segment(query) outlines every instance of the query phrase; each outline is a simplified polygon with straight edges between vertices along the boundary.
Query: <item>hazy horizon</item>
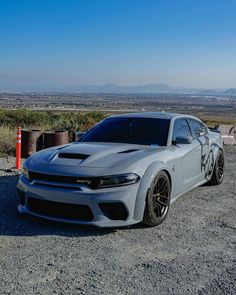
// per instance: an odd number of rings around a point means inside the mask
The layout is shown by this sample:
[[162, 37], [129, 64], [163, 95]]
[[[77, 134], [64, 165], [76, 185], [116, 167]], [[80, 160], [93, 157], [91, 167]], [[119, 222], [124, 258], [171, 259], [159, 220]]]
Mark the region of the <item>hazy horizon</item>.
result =
[[86, 94], [126, 94], [166, 94], [173, 94], [180, 95], [178, 94], [197, 95], [217, 95], [236, 96], [236, 87], [216, 88], [185, 87], [175, 87], [171, 85], [163, 83], [148, 84], [126, 85], [121, 85], [110, 83], [106, 83], [104, 84], [89, 84], [57, 86], [23, 86], [4, 88], [6, 89], [0, 87], [0, 93], [28, 93], [32, 92], [37, 93], [66, 93], [71, 94], [75, 93]]
[[10, 0], [0, 3], [0, 43], [1, 47], [0, 62], [0, 90], [20, 90], [24, 88], [35, 88], [42, 89], [91, 84], [102, 85], [109, 83], [125, 86], [132, 86], [148, 84], [167, 84], [173, 87], [210, 89], [216, 89], [236, 88], [236, 20], [235, 16], [236, 6], [236, 0], [202, 0], [196, 1], [178, 0], [131, 0], [127, 1], [107, 0], [68, 1], [64, 0], [52, 1], [25, 1]]

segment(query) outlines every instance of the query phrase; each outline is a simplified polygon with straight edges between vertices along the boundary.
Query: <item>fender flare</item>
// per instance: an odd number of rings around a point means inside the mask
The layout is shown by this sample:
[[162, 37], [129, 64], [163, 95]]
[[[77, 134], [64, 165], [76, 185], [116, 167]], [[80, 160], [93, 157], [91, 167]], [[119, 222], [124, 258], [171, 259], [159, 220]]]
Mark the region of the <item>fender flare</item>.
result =
[[134, 219], [140, 221], [142, 221], [145, 207], [146, 200], [146, 196], [149, 188], [154, 178], [157, 174], [159, 172], [163, 170], [167, 171], [168, 177], [170, 177], [170, 173], [164, 162], [160, 161], [155, 161], [157, 162], [152, 163], [146, 170], [144, 174], [141, 179], [141, 183], [140, 183], [136, 197], [134, 212]]
[[220, 151], [224, 152], [222, 146], [221, 145], [217, 143], [213, 143], [211, 146], [213, 151], [214, 158], [214, 162], [216, 160], [216, 156], [217, 156], [219, 150], [222, 150]]

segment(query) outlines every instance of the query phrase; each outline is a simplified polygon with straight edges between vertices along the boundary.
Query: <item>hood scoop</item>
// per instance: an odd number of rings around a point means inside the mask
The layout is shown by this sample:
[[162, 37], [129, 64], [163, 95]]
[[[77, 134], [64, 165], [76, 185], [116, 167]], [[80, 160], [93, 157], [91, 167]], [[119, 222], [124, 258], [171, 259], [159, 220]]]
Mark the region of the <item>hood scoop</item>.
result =
[[117, 153], [129, 153], [134, 152], [139, 150], [136, 149], [128, 149], [130, 150], [125, 150]]
[[66, 148], [70, 146], [70, 144], [66, 144], [68, 145], [65, 145], [56, 149], [57, 151], [58, 149], [58, 151]]
[[78, 159], [83, 160], [89, 157], [90, 155], [85, 154], [71, 153], [59, 153], [58, 156], [58, 158], [74, 159]]

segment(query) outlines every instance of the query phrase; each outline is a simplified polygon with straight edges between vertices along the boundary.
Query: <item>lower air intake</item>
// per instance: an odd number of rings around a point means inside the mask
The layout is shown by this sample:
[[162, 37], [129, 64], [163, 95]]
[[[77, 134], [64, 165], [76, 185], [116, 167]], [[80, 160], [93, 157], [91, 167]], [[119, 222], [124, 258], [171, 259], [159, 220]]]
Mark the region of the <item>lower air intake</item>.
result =
[[128, 216], [128, 212], [126, 208], [123, 203], [117, 202], [115, 203], [100, 203], [99, 206], [105, 216], [112, 220], [126, 220]]
[[88, 221], [92, 221], [93, 217], [93, 214], [91, 210], [88, 206], [83, 205], [71, 204], [67, 203], [55, 202], [33, 198], [28, 198], [27, 202], [27, 206], [32, 212], [57, 218], [62, 218], [75, 220]]

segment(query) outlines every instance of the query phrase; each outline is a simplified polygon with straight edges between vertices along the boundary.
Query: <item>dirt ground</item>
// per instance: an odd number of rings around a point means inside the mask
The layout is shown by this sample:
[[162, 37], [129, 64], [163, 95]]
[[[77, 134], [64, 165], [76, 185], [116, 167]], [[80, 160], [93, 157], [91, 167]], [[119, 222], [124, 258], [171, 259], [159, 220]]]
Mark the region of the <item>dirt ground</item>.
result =
[[51, 222], [28, 216], [20, 216], [16, 209], [18, 201], [16, 187], [18, 176], [4, 169], [14, 166], [14, 158], [0, 158], [0, 294], [136, 294], [236, 294], [236, 147], [226, 147], [226, 172], [224, 182], [219, 186], [203, 186], [187, 194], [176, 201], [172, 206], [166, 221], [160, 227], [148, 228], [137, 225], [130, 229], [103, 229]]

